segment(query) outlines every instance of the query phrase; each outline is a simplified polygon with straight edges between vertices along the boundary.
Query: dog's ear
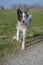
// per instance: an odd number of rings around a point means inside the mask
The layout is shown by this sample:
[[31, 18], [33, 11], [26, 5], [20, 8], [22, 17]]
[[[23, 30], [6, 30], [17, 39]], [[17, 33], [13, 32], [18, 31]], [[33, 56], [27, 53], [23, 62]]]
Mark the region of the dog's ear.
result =
[[28, 10], [27, 8], [24, 12], [28, 18]]
[[18, 20], [20, 20], [21, 14], [22, 13], [20, 9], [17, 9], [17, 14]]
[[17, 14], [18, 14], [22, 13], [20, 9], [17, 9]]

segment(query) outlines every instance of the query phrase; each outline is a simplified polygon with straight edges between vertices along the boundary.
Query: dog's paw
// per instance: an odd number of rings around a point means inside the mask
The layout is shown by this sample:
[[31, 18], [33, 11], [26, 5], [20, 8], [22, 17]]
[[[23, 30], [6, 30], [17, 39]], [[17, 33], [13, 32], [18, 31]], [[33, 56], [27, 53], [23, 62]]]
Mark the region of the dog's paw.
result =
[[15, 35], [13, 38], [12, 36], [12, 39], [16, 39]]

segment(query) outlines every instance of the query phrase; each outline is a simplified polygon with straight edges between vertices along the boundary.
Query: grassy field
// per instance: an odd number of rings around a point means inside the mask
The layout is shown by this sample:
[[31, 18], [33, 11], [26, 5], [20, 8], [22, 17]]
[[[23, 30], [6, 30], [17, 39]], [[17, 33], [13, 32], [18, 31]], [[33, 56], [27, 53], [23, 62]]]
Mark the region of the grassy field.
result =
[[[12, 53], [14, 51], [18, 51], [19, 48], [21, 48], [21, 44], [19, 42], [15, 42], [17, 41], [12, 39], [12, 38], [16, 33], [16, 29], [17, 17], [16, 10], [0, 10], [0, 57], [4, 57], [5, 55], [5, 51], [10, 52], [8, 53]], [[28, 41], [28, 43], [26, 43], [28, 46], [29, 42], [30, 41], [35, 38], [37, 37], [35, 36], [41, 35], [43, 35], [43, 9], [39, 8], [33, 8], [35, 9], [30, 9], [29, 12], [32, 13], [32, 22], [30, 28], [28, 30], [28, 34], [33, 34], [34, 36], [33, 37], [29, 37], [25, 40]]]

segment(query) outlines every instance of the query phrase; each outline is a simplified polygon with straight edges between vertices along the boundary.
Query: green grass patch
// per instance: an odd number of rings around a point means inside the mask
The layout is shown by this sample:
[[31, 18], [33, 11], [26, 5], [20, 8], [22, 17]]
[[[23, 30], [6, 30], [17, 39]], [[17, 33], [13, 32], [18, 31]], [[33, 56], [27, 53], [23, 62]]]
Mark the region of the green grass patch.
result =
[[[9, 51], [11, 51], [17, 49], [18, 50], [21, 46], [21, 45], [18, 41], [18, 43], [14, 40], [12, 40], [12, 38], [16, 33], [16, 29], [17, 19], [17, 15], [16, 10], [0, 10], [0, 56], [3, 55], [1, 56], [5, 55], [2, 53], [7, 49]], [[30, 28], [28, 30], [28, 35], [30, 33], [34, 35], [36, 36], [30, 37], [29, 37], [25, 40], [28, 42], [30, 41], [39, 35], [43, 35], [43, 9], [39, 8], [32, 8], [34, 9], [30, 9], [29, 12], [32, 13], [32, 22]], [[2, 37], [1, 38], [1, 36], [2, 36]], [[4, 36], [6, 37], [3, 37]], [[30, 43], [28, 43], [28, 44], [29, 44]]]

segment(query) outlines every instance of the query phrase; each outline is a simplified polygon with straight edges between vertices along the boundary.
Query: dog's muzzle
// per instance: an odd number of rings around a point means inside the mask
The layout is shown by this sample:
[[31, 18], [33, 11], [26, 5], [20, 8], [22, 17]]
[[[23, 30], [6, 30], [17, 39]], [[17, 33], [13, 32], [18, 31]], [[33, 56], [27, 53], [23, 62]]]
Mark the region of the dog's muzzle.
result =
[[20, 25], [23, 26], [25, 25], [23, 20], [22, 22], [21, 20]]

